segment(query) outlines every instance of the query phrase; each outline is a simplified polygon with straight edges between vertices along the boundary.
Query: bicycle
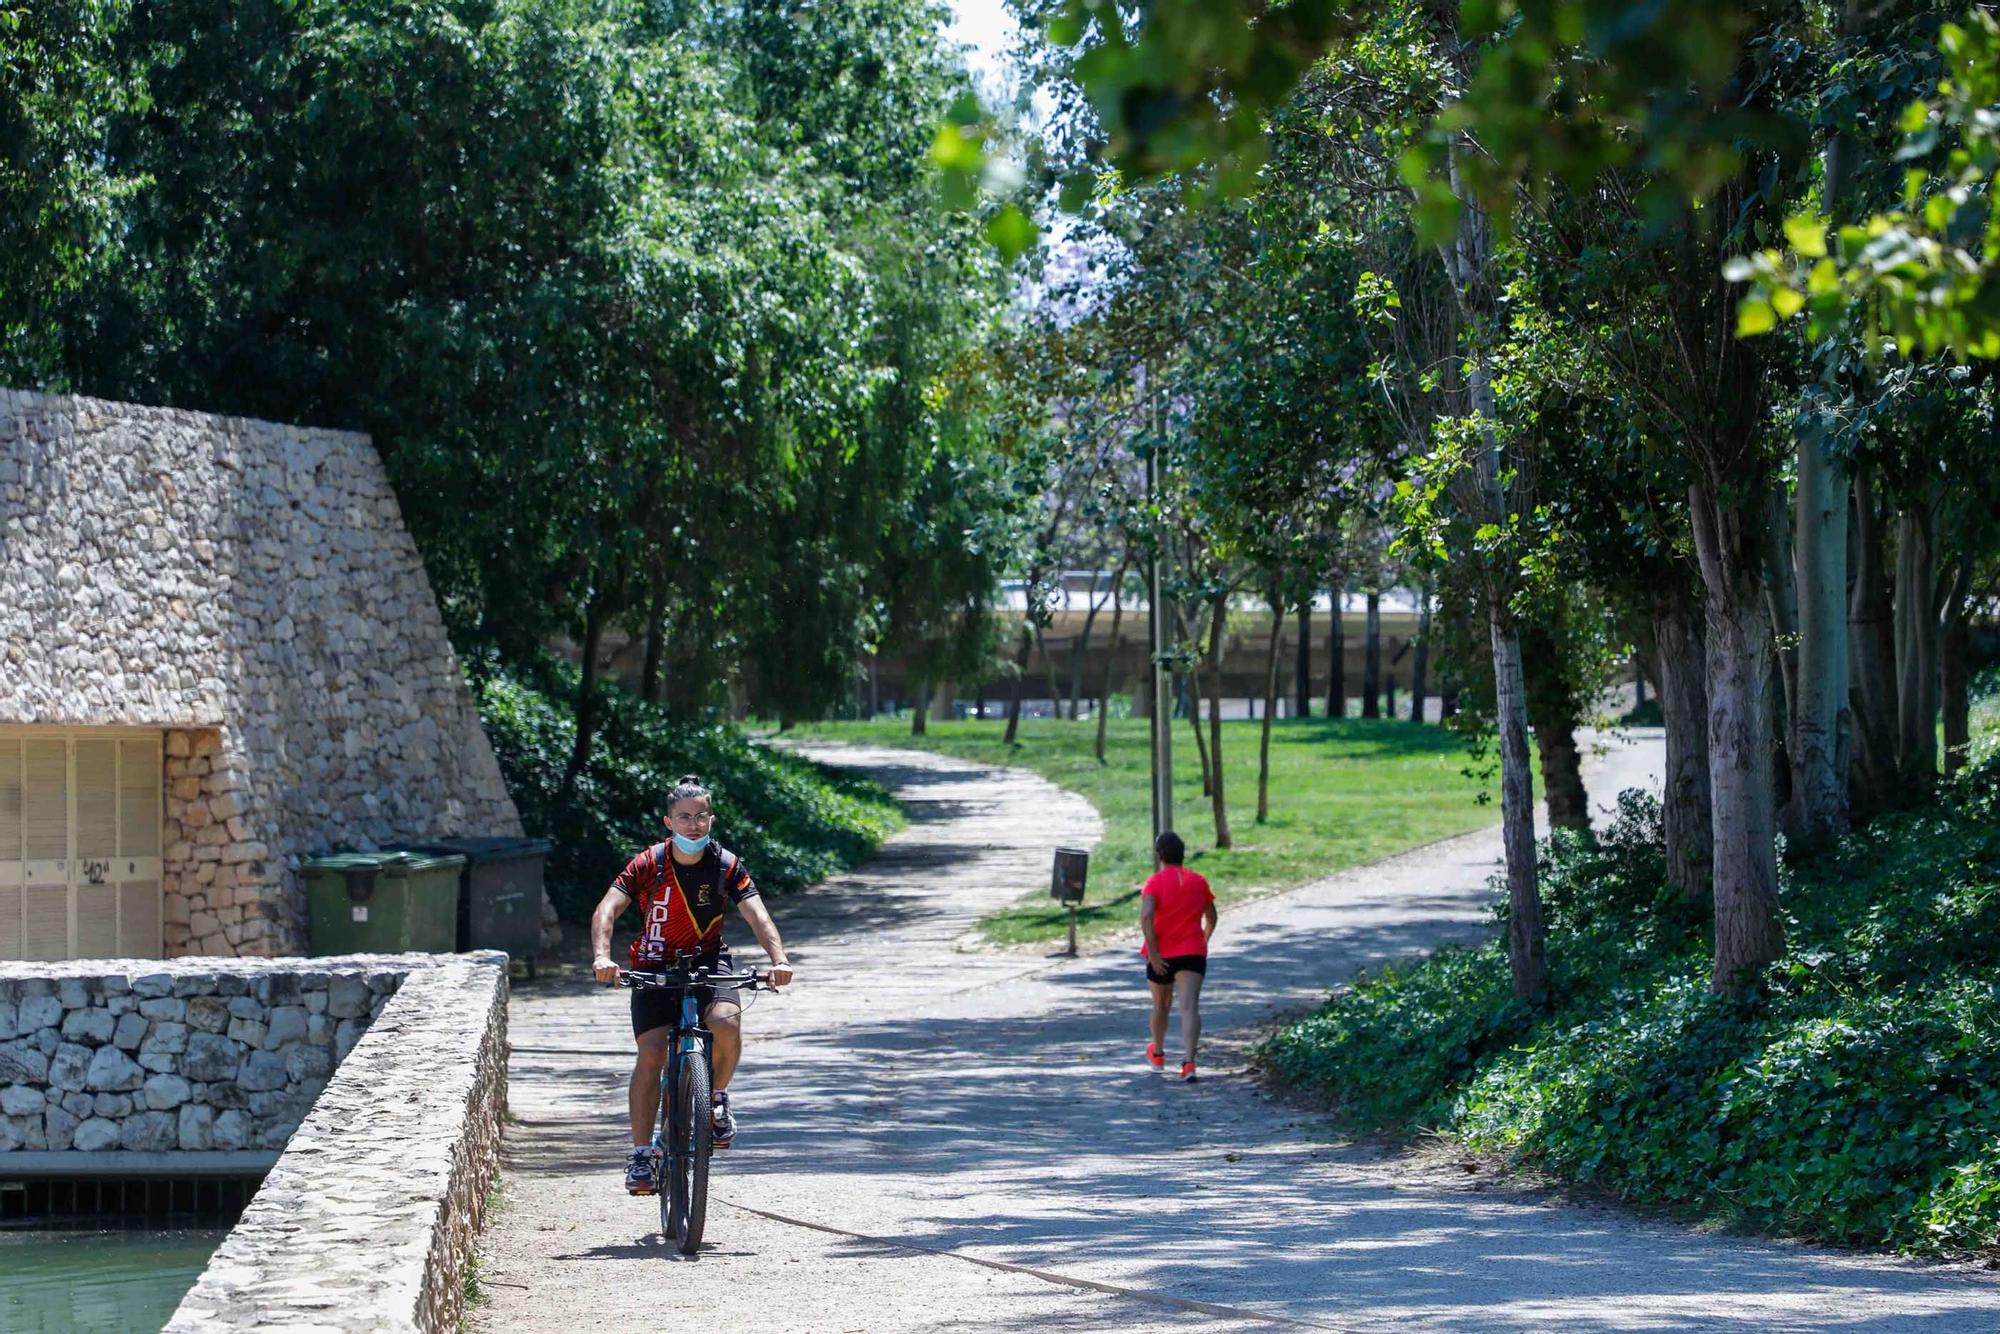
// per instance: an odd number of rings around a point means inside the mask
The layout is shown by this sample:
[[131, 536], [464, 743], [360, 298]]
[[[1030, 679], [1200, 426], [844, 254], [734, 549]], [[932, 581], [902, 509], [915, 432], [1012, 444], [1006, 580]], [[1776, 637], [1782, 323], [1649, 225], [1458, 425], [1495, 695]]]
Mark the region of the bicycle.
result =
[[767, 974], [716, 972], [703, 968], [687, 968], [677, 959], [675, 967], [660, 971], [618, 970], [620, 988], [654, 988], [680, 992], [681, 1010], [661, 1077], [659, 1108], [651, 1144], [655, 1194], [659, 1196], [662, 1234], [686, 1256], [698, 1253], [704, 1227], [712, 1131], [712, 1034], [702, 1024], [694, 989], [705, 986], [721, 989], [772, 990]]

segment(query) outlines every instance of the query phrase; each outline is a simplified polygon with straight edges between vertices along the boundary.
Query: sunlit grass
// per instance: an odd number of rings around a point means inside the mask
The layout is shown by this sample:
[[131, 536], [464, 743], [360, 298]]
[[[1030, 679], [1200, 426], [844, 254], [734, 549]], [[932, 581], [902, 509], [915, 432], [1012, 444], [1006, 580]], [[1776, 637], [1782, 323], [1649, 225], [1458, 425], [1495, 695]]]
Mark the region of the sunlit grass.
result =
[[[1273, 734], [1270, 819], [1254, 824], [1259, 722], [1223, 724], [1228, 813], [1235, 847], [1217, 851], [1210, 802], [1200, 792], [1198, 760], [1185, 721], [1175, 732], [1175, 827], [1189, 843], [1189, 865], [1207, 875], [1223, 905], [1294, 886], [1413, 847], [1498, 822], [1498, 799], [1481, 803], [1482, 783], [1468, 774], [1465, 742], [1450, 732], [1401, 720], [1311, 719], [1278, 721]], [[922, 748], [989, 764], [1023, 766], [1090, 800], [1106, 821], [1105, 837], [1092, 857], [1086, 906], [1080, 914], [1080, 931], [1095, 936], [1133, 924], [1139, 887], [1152, 869], [1148, 726], [1143, 718], [1110, 722], [1105, 765], [1094, 758], [1094, 723], [1026, 719], [1014, 748], [1002, 745], [1003, 722], [931, 723], [926, 737], [911, 737], [907, 721], [820, 724], [795, 729], [790, 735]], [[981, 925], [989, 939], [1004, 944], [1048, 941], [1066, 932], [1067, 916], [1040, 885], [1024, 886], [1020, 901], [987, 917]], [[1032, 843], [1039, 835], [1030, 824], [1018, 836]]]

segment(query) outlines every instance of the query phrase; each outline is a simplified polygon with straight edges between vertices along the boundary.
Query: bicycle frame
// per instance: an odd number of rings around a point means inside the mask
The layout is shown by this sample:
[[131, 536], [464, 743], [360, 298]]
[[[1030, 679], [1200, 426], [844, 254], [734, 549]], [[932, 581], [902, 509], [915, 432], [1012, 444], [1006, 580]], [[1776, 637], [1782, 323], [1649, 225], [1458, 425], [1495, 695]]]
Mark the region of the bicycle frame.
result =
[[[664, 1189], [667, 1179], [664, 1173], [671, 1167], [677, 1167], [681, 1156], [692, 1151], [688, 1140], [692, 1127], [673, 1126], [674, 1091], [678, 1089], [684, 1059], [699, 1049], [713, 1069], [713, 1034], [703, 1026], [694, 990], [690, 987], [682, 992], [681, 1016], [661, 1074], [659, 1110], [656, 1114], [652, 1147], [656, 1152], [656, 1189]], [[663, 1129], [669, 1142], [662, 1143]]]

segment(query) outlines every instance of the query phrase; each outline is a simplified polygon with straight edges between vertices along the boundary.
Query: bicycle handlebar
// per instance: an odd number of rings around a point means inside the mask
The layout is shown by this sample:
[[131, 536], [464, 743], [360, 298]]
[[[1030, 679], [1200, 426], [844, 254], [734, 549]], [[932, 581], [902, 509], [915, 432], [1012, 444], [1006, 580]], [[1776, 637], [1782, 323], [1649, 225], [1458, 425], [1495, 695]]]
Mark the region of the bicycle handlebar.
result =
[[616, 985], [622, 988], [682, 989], [697, 986], [777, 991], [768, 981], [768, 972], [749, 972], [741, 973], [711, 972], [705, 968], [689, 969], [684, 968], [653, 971], [619, 969]]

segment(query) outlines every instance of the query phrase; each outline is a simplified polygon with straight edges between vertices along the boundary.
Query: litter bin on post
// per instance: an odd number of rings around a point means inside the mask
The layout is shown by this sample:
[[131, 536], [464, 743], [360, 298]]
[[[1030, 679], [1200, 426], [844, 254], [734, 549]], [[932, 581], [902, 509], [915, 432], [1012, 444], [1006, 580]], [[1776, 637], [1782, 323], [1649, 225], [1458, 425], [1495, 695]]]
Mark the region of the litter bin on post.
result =
[[461, 856], [465, 862], [457, 894], [456, 949], [497, 949], [526, 964], [530, 978], [534, 976], [534, 961], [541, 945], [544, 863], [554, 845], [547, 839], [515, 837], [453, 837], [408, 845], [413, 852]]
[[1085, 895], [1089, 854], [1086, 850], [1071, 848], [1056, 848], [1052, 872], [1051, 896], [1068, 906], [1068, 954], [1073, 957], [1078, 953], [1077, 930], [1077, 910]]
[[305, 858], [301, 864], [308, 895], [312, 954], [325, 956], [351, 953], [450, 952], [454, 947], [457, 886], [465, 859], [461, 856], [388, 850], [329, 854]]

